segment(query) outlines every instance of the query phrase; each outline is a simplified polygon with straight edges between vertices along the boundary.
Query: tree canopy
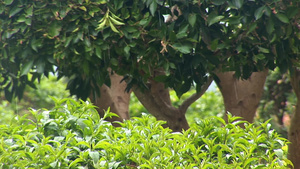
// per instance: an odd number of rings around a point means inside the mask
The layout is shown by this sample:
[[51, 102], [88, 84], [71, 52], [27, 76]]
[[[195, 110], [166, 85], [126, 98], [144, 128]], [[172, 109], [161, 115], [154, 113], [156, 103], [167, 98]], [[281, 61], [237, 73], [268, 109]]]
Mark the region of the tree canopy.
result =
[[[68, 87], [72, 93], [84, 98], [88, 97], [91, 89], [97, 90], [96, 85], [110, 84], [108, 68], [117, 73], [124, 76], [129, 88], [136, 84], [147, 87], [145, 83], [147, 79], [151, 78], [164, 83], [175, 90], [179, 96], [189, 90], [191, 86], [195, 84], [198, 91], [207, 79], [208, 73], [213, 74], [216, 69], [220, 71], [235, 71], [237, 77], [248, 78], [252, 72], [259, 71], [267, 68], [272, 69], [277, 66], [283, 71], [298, 66], [300, 33], [299, 18], [299, 2], [295, 0], [201, 0], [196, 1], [148, 0], [107, 1], [103, 0], [51, 0], [36, 1], [28, 0], [5, 0], [1, 2], [0, 12], [1, 34], [0, 46], [1, 52], [1, 84], [7, 98], [10, 99], [14, 96], [21, 97], [25, 84], [33, 86], [33, 81], [43, 74], [47, 76], [51, 72], [57, 72], [61, 76], [66, 76], [70, 78]], [[165, 72], [156, 77], [156, 71]], [[32, 74], [29, 79], [28, 73]]]

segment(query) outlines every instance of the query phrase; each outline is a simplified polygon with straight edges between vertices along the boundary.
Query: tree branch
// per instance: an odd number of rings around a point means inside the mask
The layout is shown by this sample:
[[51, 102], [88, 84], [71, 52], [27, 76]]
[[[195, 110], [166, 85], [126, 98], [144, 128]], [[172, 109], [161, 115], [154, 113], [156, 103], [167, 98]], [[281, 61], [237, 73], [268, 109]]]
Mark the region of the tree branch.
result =
[[153, 93], [150, 92], [152, 91], [143, 91], [143, 92], [136, 86], [135, 85], [132, 89], [134, 93], [138, 99], [149, 112], [150, 113], [155, 116], [155, 117], [160, 119], [164, 119], [166, 117], [162, 117], [166, 115], [167, 114], [164, 114], [169, 112], [169, 107], [165, 105], [161, 104], [158, 104], [156, 99], [154, 98]]
[[191, 96], [184, 101], [179, 108], [180, 112], [184, 114], [185, 114], [189, 106], [201, 97], [206, 91], [210, 85], [212, 83], [213, 79], [212, 77], [209, 77], [208, 82], [207, 80], [206, 84], [203, 85], [202, 90], [198, 93], [196, 93]]

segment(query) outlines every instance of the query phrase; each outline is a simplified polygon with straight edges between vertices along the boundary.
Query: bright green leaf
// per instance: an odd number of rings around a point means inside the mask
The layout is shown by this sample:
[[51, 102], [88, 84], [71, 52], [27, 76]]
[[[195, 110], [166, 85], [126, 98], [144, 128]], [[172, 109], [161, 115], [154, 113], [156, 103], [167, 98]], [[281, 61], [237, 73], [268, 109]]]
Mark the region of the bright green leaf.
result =
[[275, 154], [280, 158], [282, 158], [284, 153], [283, 154], [283, 150], [281, 149], [276, 149], [275, 151], [274, 149]]
[[89, 155], [92, 159], [94, 163], [97, 163], [99, 161], [100, 157], [100, 156], [99, 152], [95, 151], [89, 151]]

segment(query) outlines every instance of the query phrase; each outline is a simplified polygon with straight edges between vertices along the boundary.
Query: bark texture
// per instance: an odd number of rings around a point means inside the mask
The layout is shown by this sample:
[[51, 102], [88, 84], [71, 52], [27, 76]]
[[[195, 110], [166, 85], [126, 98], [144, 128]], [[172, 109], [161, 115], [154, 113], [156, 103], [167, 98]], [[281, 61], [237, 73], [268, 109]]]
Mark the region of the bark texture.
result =
[[[130, 118], [129, 113], [129, 107], [130, 93], [125, 92], [126, 85], [128, 85], [124, 81], [120, 83], [123, 77], [116, 74], [112, 74], [110, 77], [111, 81], [111, 86], [109, 87], [106, 85], [101, 85], [100, 90], [101, 96], [94, 99], [92, 95], [90, 95], [90, 99], [91, 99], [94, 105], [96, 105], [100, 116], [103, 117], [104, 113], [104, 110], [107, 110], [110, 106], [110, 111], [118, 115], [120, 117], [113, 117], [110, 119], [106, 119], [112, 122], [115, 121], [122, 121]], [[118, 124], [113, 124], [116, 125]]]
[[290, 128], [288, 134], [288, 138], [291, 143], [289, 146], [288, 150], [289, 152], [288, 157], [292, 162], [294, 164], [294, 168], [296, 169], [300, 169], [300, 70], [296, 70], [295, 69], [294, 74], [291, 75], [291, 84], [295, 93], [297, 98], [297, 102], [295, 111], [293, 116], [291, 120], [291, 123]]
[[182, 132], [182, 129], [187, 130], [189, 126], [185, 116], [188, 107], [199, 98], [202, 96], [212, 82], [211, 78], [203, 87], [201, 92], [195, 94], [191, 96], [186, 100], [182, 104], [182, 105], [177, 108], [171, 105], [171, 100], [169, 94], [169, 89], [165, 87], [163, 83], [160, 83], [153, 80], [149, 80], [149, 90], [142, 91], [136, 86], [132, 89], [138, 99], [149, 112], [159, 120], [163, 120], [167, 122], [166, 127], [168, 127], [174, 131]]
[[[234, 72], [217, 73], [216, 74], [220, 80], [218, 86], [222, 94], [224, 102], [226, 112], [230, 112], [232, 115], [237, 116], [243, 117], [247, 121], [252, 123], [255, 116], [256, 110], [259, 104], [263, 91], [264, 84], [269, 71], [264, 71], [262, 72], [254, 72], [248, 80], [244, 80], [238, 79], [234, 77]], [[227, 117], [225, 114], [225, 118], [227, 121]]]

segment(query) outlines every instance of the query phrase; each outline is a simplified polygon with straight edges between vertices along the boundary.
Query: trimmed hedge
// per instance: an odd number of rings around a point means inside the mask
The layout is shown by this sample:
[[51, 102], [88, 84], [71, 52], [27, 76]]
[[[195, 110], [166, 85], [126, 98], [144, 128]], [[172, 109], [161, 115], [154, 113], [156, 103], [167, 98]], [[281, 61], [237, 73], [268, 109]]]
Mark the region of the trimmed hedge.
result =
[[[0, 126], [0, 168], [7, 168], [127, 168], [205, 168], [221, 168], [225, 169], [240, 168], [286, 168], [290, 161], [286, 159], [287, 147], [287, 140], [279, 136], [275, 131], [270, 129], [270, 125], [267, 121], [258, 126], [241, 121], [236, 117], [228, 116], [229, 121], [227, 125], [222, 118], [214, 117], [199, 121], [188, 130], [181, 133], [173, 133], [170, 129], [162, 127], [163, 121], [156, 121], [154, 117], [145, 114], [140, 117], [120, 123], [123, 127], [114, 127], [103, 119], [100, 119], [93, 105], [88, 102], [80, 102], [70, 99], [55, 100], [55, 107], [51, 110], [30, 110], [35, 118], [31, 120], [23, 116], [14, 118], [9, 124]], [[239, 127], [239, 123], [246, 123], [245, 129]], [[222, 123], [223, 127], [215, 126], [216, 122]], [[108, 111], [105, 117], [114, 115]]]

